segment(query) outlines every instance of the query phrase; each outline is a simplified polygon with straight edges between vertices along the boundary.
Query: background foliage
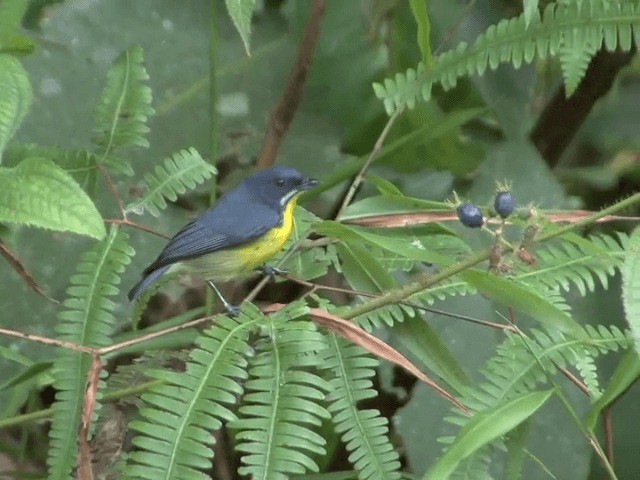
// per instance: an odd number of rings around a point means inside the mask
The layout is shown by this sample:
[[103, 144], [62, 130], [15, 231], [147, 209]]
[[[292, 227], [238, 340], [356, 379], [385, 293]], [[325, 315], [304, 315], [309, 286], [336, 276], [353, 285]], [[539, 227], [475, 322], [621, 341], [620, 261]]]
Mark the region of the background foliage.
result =
[[[278, 162], [324, 180], [324, 186], [302, 199], [295, 239], [326, 237], [336, 241], [296, 253], [283, 263], [292, 276], [371, 293], [401, 292], [415, 280], [445, 272], [442, 282], [416, 289], [408, 305], [389, 302], [367, 312], [365, 297], [321, 292], [297, 302], [304, 289], [290, 281], [267, 286], [258, 300], [289, 305], [269, 316], [248, 305], [239, 318], [179, 331], [103, 355], [97, 407], [90, 434], [96, 478], [238, 478], [427, 478], [626, 479], [640, 475], [636, 452], [639, 358], [638, 237], [631, 222], [594, 222], [559, 232], [546, 218], [563, 211], [571, 224], [584, 217], [577, 209], [600, 210], [638, 191], [639, 68], [635, 47], [640, 31], [640, 5], [633, 1], [561, 1], [557, 2], [328, 0], [300, 104], [279, 151]], [[123, 216], [170, 236], [249, 172], [260, 153], [270, 114], [282, 95], [313, 6], [305, 1], [0, 0], [0, 243], [5, 259], [0, 296], [3, 328], [99, 348], [203, 316], [206, 297], [198, 283], [170, 282], [148, 304], [130, 305], [124, 296], [165, 240], [127, 224], [103, 221]], [[76, 467], [90, 355], [5, 336], [0, 345], [0, 470], [12, 477], [68, 478], [85, 474]], [[499, 260], [514, 267], [501, 276], [488, 272], [488, 250], [495, 242], [489, 232], [463, 229], [445, 199], [457, 194], [484, 207], [492, 204], [496, 181], [508, 181], [520, 207], [535, 206], [540, 215], [506, 226], [502, 237], [517, 247], [528, 225], [541, 229], [528, 250], [537, 257], [535, 267], [506, 253]], [[311, 322], [315, 307], [354, 321], [399, 350], [474, 413], [468, 417], [411, 375]], [[395, 121], [353, 204], [333, 223], [348, 186], [389, 121]], [[363, 227], [363, 218], [400, 213], [408, 216], [431, 215], [429, 223], [400, 229]], [[422, 306], [502, 324], [513, 319], [527, 336], [420, 310]], [[593, 434], [613, 468], [607, 469], [588, 441]], [[228, 291], [241, 300], [256, 281]], [[21, 266], [47, 294], [38, 296]]]

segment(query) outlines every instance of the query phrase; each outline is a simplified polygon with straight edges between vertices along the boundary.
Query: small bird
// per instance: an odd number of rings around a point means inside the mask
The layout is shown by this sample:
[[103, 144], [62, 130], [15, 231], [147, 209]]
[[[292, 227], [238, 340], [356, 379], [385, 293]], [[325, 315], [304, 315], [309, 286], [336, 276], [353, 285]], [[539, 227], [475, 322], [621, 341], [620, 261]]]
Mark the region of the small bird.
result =
[[305, 177], [295, 169], [278, 166], [259, 172], [247, 178], [243, 182], [220, 198], [216, 204], [202, 215], [182, 228], [168, 243], [154, 262], [144, 270], [143, 277], [131, 290], [128, 295], [130, 301], [140, 296], [165, 273], [183, 272], [194, 273], [204, 279], [216, 293], [229, 315], [237, 315], [240, 309], [226, 300], [213, 282], [224, 282], [245, 277], [257, 270], [270, 274], [277, 273], [276, 269], [264, 266], [264, 262], [281, 250], [292, 233], [294, 222], [293, 214], [298, 195], [318, 184], [317, 180]]

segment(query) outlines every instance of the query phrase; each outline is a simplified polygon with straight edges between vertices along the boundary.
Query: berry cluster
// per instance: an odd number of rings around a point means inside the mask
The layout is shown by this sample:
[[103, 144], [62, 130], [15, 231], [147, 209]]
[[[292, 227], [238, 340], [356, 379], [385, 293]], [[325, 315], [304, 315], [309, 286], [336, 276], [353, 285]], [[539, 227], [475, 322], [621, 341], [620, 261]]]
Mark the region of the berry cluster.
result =
[[[470, 228], [481, 228], [484, 224], [484, 220], [482, 212], [480, 208], [474, 204], [469, 202], [463, 203], [459, 203], [456, 209], [458, 217], [463, 225]], [[504, 220], [514, 212], [516, 204], [515, 198], [511, 192], [507, 190], [501, 190], [496, 193], [493, 207], [495, 212]]]

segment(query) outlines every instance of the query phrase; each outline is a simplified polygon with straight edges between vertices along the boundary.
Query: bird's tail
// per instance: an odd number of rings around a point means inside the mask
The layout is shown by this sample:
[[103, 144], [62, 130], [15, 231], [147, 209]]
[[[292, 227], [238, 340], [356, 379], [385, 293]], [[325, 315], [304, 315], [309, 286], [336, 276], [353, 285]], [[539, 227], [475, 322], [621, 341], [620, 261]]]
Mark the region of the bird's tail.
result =
[[167, 265], [154, 270], [142, 278], [131, 290], [128, 294], [128, 299], [132, 301], [140, 296], [156, 281], [166, 272], [171, 265]]

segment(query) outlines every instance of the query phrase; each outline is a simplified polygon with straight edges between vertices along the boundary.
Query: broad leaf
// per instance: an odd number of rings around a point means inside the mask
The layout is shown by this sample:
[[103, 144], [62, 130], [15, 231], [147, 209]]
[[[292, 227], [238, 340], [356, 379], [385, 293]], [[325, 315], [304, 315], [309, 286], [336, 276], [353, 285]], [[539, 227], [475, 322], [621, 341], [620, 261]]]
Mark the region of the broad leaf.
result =
[[3, 152], [7, 144], [18, 128], [21, 122], [28, 111], [32, 101], [32, 92], [28, 77], [26, 72], [19, 61], [13, 57], [5, 54], [0, 54], [0, 160], [1, 162]]
[[57, 231], [66, 231], [86, 235], [98, 239], [104, 238], [106, 232], [102, 218], [91, 200], [69, 174], [53, 163], [43, 158], [32, 157], [24, 160], [13, 168], [0, 168], [0, 221], [34, 226]]
[[459, 463], [482, 447], [488, 444], [512, 430], [535, 413], [550, 397], [553, 391], [532, 392], [507, 401], [495, 407], [476, 414], [463, 428], [441, 458], [437, 462], [424, 476], [424, 480], [432, 479], [445, 480], [454, 472]]
[[230, 16], [243, 41], [247, 54], [250, 55], [250, 45], [251, 19], [256, 0], [225, 0], [227, 9]]

